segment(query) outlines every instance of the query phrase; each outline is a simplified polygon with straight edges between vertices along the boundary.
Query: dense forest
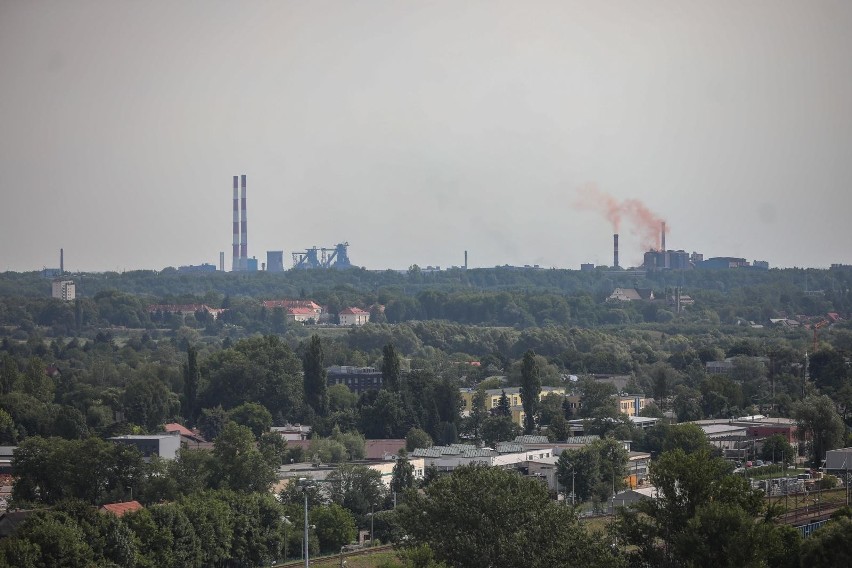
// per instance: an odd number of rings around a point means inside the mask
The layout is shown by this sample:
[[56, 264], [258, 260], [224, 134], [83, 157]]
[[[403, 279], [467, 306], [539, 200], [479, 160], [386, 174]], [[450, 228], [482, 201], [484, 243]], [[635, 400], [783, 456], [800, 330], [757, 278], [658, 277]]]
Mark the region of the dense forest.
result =
[[[299, 554], [298, 529], [303, 495], [290, 487], [273, 500], [268, 492], [280, 464], [312, 459], [343, 464], [363, 457], [364, 438], [407, 438], [410, 450], [435, 444], [469, 443], [492, 445], [526, 431], [564, 440], [569, 419], [585, 419], [587, 432], [601, 436], [601, 441], [565, 458], [560, 471], [580, 472], [580, 497], [590, 503], [604, 502], [624, 459], [613, 440], [627, 440], [659, 459], [659, 483], [692, 476], [714, 457], [693, 432], [664, 424], [642, 431], [618, 413], [613, 397], [619, 390], [599, 376], [624, 375], [625, 391], [655, 399], [643, 413], [677, 422], [761, 413], [795, 418], [818, 434], [802, 455], [815, 463], [824, 450], [843, 445], [852, 422], [850, 272], [805, 270], [660, 272], [639, 278], [612, 273], [498, 268], [425, 273], [413, 266], [407, 273], [347, 271], [188, 275], [173, 271], [76, 275], [78, 298], [71, 303], [49, 298], [50, 282], [35, 274], [0, 274], [0, 445], [17, 445], [12, 506], [46, 508], [0, 546], [0, 558], [14, 566], [258, 566]], [[445, 522], [454, 482], [471, 494], [478, 483], [506, 484], [507, 495], [529, 494], [537, 521], [565, 527], [523, 543], [542, 548], [545, 536], [562, 544], [541, 557], [542, 566], [573, 549], [579, 565], [691, 565], [688, 551], [702, 547], [710, 526], [747, 527], [747, 519], [769, 514], [747, 489], [726, 480], [728, 464], [716, 461], [708, 487], [697, 491], [693, 502], [622, 517], [616, 525], [628, 548], [601, 558], [609, 546], [597, 536], [585, 539], [573, 511], [551, 511], [539, 490], [481, 471], [440, 478], [428, 471], [423, 494], [407, 494], [415, 485], [403, 457], [393, 475], [400, 511], [381, 481], [360, 465], [343, 465], [326, 494], [311, 492], [312, 551], [331, 552], [353, 539], [356, 529], [375, 523], [383, 541], [409, 537], [405, 566], [476, 565], [458, 560], [466, 551], [435, 536], [406, 510], [429, 511], [429, 522]], [[181, 452], [177, 460], [144, 462], [138, 453], [103, 441], [114, 434], [156, 433], [173, 420], [198, 429], [214, 448]], [[500, 408], [487, 412], [478, 397], [471, 413], [462, 415], [461, 386], [482, 390], [512, 386], [533, 392], [542, 386], [561, 386], [584, 402], [578, 411], [555, 394], [525, 408], [530, 419], [521, 428]], [[333, 315], [348, 305], [370, 309], [373, 322], [357, 328], [289, 322], [280, 309], [265, 310], [261, 299], [313, 299]], [[738, 557], [745, 565], [789, 566], [782, 559], [804, 554], [790, 536], [763, 525], [715, 537], [761, 543], [762, 558]], [[357, 396], [342, 385], [327, 385], [326, 370], [331, 365], [371, 366], [382, 371], [384, 388]], [[289, 448], [268, 428], [289, 423], [312, 425], [310, 449]], [[119, 521], [96, 515], [91, 507], [132, 497], [147, 507]], [[217, 319], [205, 311], [181, 315], [150, 311], [147, 306], [166, 303], [199, 304], [225, 309]], [[614, 303], [605, 301], [616, 286], [652, 288], [658, 300]], [[666, 539], [665, 525], [674, 519], [683, 527], [662, 561], [641, 539]], [[728, 358], [733, 368], [725, 375], [709, 373], [705, 363]], [[679, 310], [669, 300], [676, 287], [695, 301]], [[514, 559], [519, 550], [496, 546], [485, 553]], [[796, 318], [797, 325], [772, 325], [769, 318]]]

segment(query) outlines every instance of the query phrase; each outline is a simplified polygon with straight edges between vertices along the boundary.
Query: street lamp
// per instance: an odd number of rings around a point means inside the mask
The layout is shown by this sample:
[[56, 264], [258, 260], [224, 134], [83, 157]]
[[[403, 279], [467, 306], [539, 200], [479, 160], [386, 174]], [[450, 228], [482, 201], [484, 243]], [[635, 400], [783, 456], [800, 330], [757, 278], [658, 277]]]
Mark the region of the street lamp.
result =
[[282, 515], [281, 518], [283, 524], [284, 530], [284, 561], [286, 562], [288, 555], [288, 551], [287, 526], [293, 524], [290, 520], [286, 515]]
[[309, 568], [309, 528], [308, 505], [308, 491], [312, 484], [312, 480], [305, 478], [300, 478], [298, 481], [300, 487], [304, 494], [304, 564], [305, 568]]

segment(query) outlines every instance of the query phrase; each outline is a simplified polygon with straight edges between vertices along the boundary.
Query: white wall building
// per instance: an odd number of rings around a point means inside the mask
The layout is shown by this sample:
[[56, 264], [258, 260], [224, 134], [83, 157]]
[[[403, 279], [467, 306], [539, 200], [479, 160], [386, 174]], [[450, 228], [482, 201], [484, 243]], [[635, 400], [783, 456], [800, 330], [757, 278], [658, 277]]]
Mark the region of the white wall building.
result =
[[339, 324], [343, 326], [360, 326], [369, 322], [369, 312], [368, 312], [356, 307], [347, 307], [339, 312]]
[[76, 297], [76, 292], [75, 283], [70, 280], [54, 280], [52, 283], [52, 297], [66, 301], [73, 301]]

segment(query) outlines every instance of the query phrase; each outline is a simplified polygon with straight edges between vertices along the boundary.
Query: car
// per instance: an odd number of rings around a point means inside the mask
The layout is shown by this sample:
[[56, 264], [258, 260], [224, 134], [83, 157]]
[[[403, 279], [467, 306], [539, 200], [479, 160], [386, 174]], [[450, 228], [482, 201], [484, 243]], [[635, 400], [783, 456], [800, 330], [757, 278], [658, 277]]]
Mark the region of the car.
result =
[[751, 461], [746, 461], [745, 466], [746, 468], [750, 468], [753, 467], [753, 462]]
[[757, 467], [761, 467], [764, 466], [764, 462], [762, 460], [758, 460], [755, 462], [755, 466]]

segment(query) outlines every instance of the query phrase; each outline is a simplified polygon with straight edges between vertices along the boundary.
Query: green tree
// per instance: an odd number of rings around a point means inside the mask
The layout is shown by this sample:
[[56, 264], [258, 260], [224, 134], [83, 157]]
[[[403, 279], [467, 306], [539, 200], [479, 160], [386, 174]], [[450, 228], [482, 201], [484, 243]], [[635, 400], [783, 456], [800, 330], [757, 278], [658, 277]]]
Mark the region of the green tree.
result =
[[213, 440], [217, 438], [229, 420], [228, 412], [224, 410], [222, 406], [219, 405], [213, 408], [206, 408], [201, 411], [201, 416], [199, 420], [199, 429], [206, 440]]
[[405, 455], [401, 455], [396, 461], [393, 468], [390, 489], [395, 493], [401, 495], [407, 490], [415, 487], [414, 471], [414, 467], [409, 461]]
[[170, 390], [163, 381], [153, 377], [134, 379], [129, 383], [122, 397], [126, 417], [128, 421], [141, 426], [150, 431], [158, 430], [163, 424], [166, 418], [171, 417], [175, 409], [175, 400]]
[[524, 424], [524, 429], [527, 434], [533, 433], [536, 429], [536, 422], [540, 403], [539, 398], [541, 391], [541, 382], [540, 371], [535, 358], [535, 354], [532, 350], [528, 350], [524, 355], [522, 365], [520, 394], [523, 408], [525, 413]]
[[382, 381], [383, 387], [394, 392], [399, 392], [400, 388], [400, 378], [401, 374], [399, 357], [392, 343], [383, 346], [382, 354], [383, 354], [381, 370], [382, 374]]
[[433, 441], [427, 432], [419, 428], [411, 428], [406, 435], [406, 451], [411, 452], [418, 448], [427, 448], [432, 447]]
[[[735, 536], [722, 525], [728, 521], [741, 528], [738, 519], [753, 519], [763, 509], [762, 493], [752, 490], [747, 479], [730, 474], [731, 466], [720, 458], [713, 458], [706, 447], [690, 453], [677, 449], [662, 454], [650, 466], [649, 478], [659, 497], [638, 502], [633, 509], [621, 511], [619, 523], [621, 535], [634, 550], [631, 554], [648, 565], [659, 566], [704, 565], [694, 551], [709, 546], [728, 547], [743, 545], [741, 539], [725, 540]], [[757, 532], [749, 533], [748, 543], [754, 549], [767, 540]], [[723, 506], [723, 509], [703, 509], [709, 506]], [[732, 558], [743, 560], [742, 556], [732, 554]]]
[[501, 395], [498, 400], [498, 404], [493, 412], [494, 416], [501, 417], [511, 417], [511, 408], [509, 400], [504, 390], [501, 390]]
[[230, 410], [228, 413], [229, 418], [238, 424], [248, 427], [252, 432], [257, 440], [265, 433], [269, 431], [272, 425], [272, 417], [269, 411], [263, 406], [259, 404], [250, 402], [246, 402], [239, 406]]
[[346, 508], [360, 519], [364, 519], [367, 513], [376, 508], [384, 499], [385, 489], [379, 472], [360, 465], [344, 464], [327, 477], [328, 492], [332, 501]]
[[472, 396], [470, 414], [467, 421], [467, 431], [472, 434], [475, 441], [481, 440], [481, 431], [483, 422], [489, 415], [486, 406], [486, 394], [484, 389], [477, 389]]
[[8, 353], [4, 353], [0, 367], [0, 394], [7, 395], [13, 391], [19, 379], [19, 372], [17, 363], [13, 357]]
[[31, 568], [74, 568], [90, 565], [94, 560], [94, 552], [87, 542], [84, 532], [73, 520], [62, 514], [44, 512], [28, 519], [23, 523], [12, 543], [4, 543], [3, 552], [0, 559], [4, 556], [9, 566]]
[[314, 411], [318, 416], [324, 416], [328, 410], [328, 399], [326, 374], [322, 344], [319, 335], [313, 335], [303, 358], [304, 385], [305, 401]]
[[801, 565], [811, 568], [829, 568], [852, 565], [852, 540], [849, 535], [852, 534], [852, 519], [846, 518], [839, 518], [829, 522], [818, 530], [809, 538], [804, 541], [801, 548]]
[[482, 427], [482, 438], [485, 445], [493, 448], [498, 442], [514, 440], [521, 432], [521, 428], [513, 422], [510, 417], [500, 416], [494, 416], [484, 419]]
[[621, 560], [608, 551], [601, 537], [583, 530], [570, 508], [559, 506], [550, 499], [543, 485], [511, 471], [480, 466], [465, 466], [432, 482], [421, 494], [412, 493], [408, 501], [397, 508], [401, 527], [407, 536], [406, 546], [416, 547], [428, 544], [437, 560], [461, 568], [497, 568], [571, 566], [622, 566]]
[[811, 462], [814, 467], [819, 468], [827, 450], [835, 449], [841, 442], [845, 429], [845, 425], [836, 410], [833, 400], [826, 395], [816, 396], [812, 395], [796, 403], [793, 408], [793, 416], [798, 422], [800, 430], [804, 433], [809, 433], [811, 437]]
[[795, 451], [787, 440], [783, 435], [776, 434], [764, 441], [761, 453], [763, 460], [771, 462], [779, 462], [783, 459], [787, 465], [792, 464], [795, 459]]
[[197, 405], [198, 391], [200, 379], [200, 370], [198, 364], [198, 350], [194, 347], [190, 345], [187, 349], [187, 362], [182, 366], [184, 387], [183, 410], [183, 416], [187, 419], [190, 424], [194, 424], [197, 417]]
[[20, 379], [16, 381], [19, 386], [21, 391], [35, 398], [40, 401], [47, 403], [52, 402], [54, 398], [55, 385], [53, 381], [46, 373], [45, 366], [42, 360], [37, 357], [31, 357], [27, 366], [26, 371]]
[[214, 442], [213, 454], [217, 461], [218, 474], [216, 480], [221, 487], [244, 492], [266, 492], [274, 480], [276, 471], [275, 465], [268, 462], [266, 458], [256, 446], [254, 436], [250, 429], [230, 421]]
[[336, 503], [312, 509], [310, 513], [310, 521], [315, 527], [316, 534], [319, 540], [320, 551], [325, 553], [338, 552], [344, 544], [348, 544], [354, 540], [357, 532], [354, 518], [350, 512]]

